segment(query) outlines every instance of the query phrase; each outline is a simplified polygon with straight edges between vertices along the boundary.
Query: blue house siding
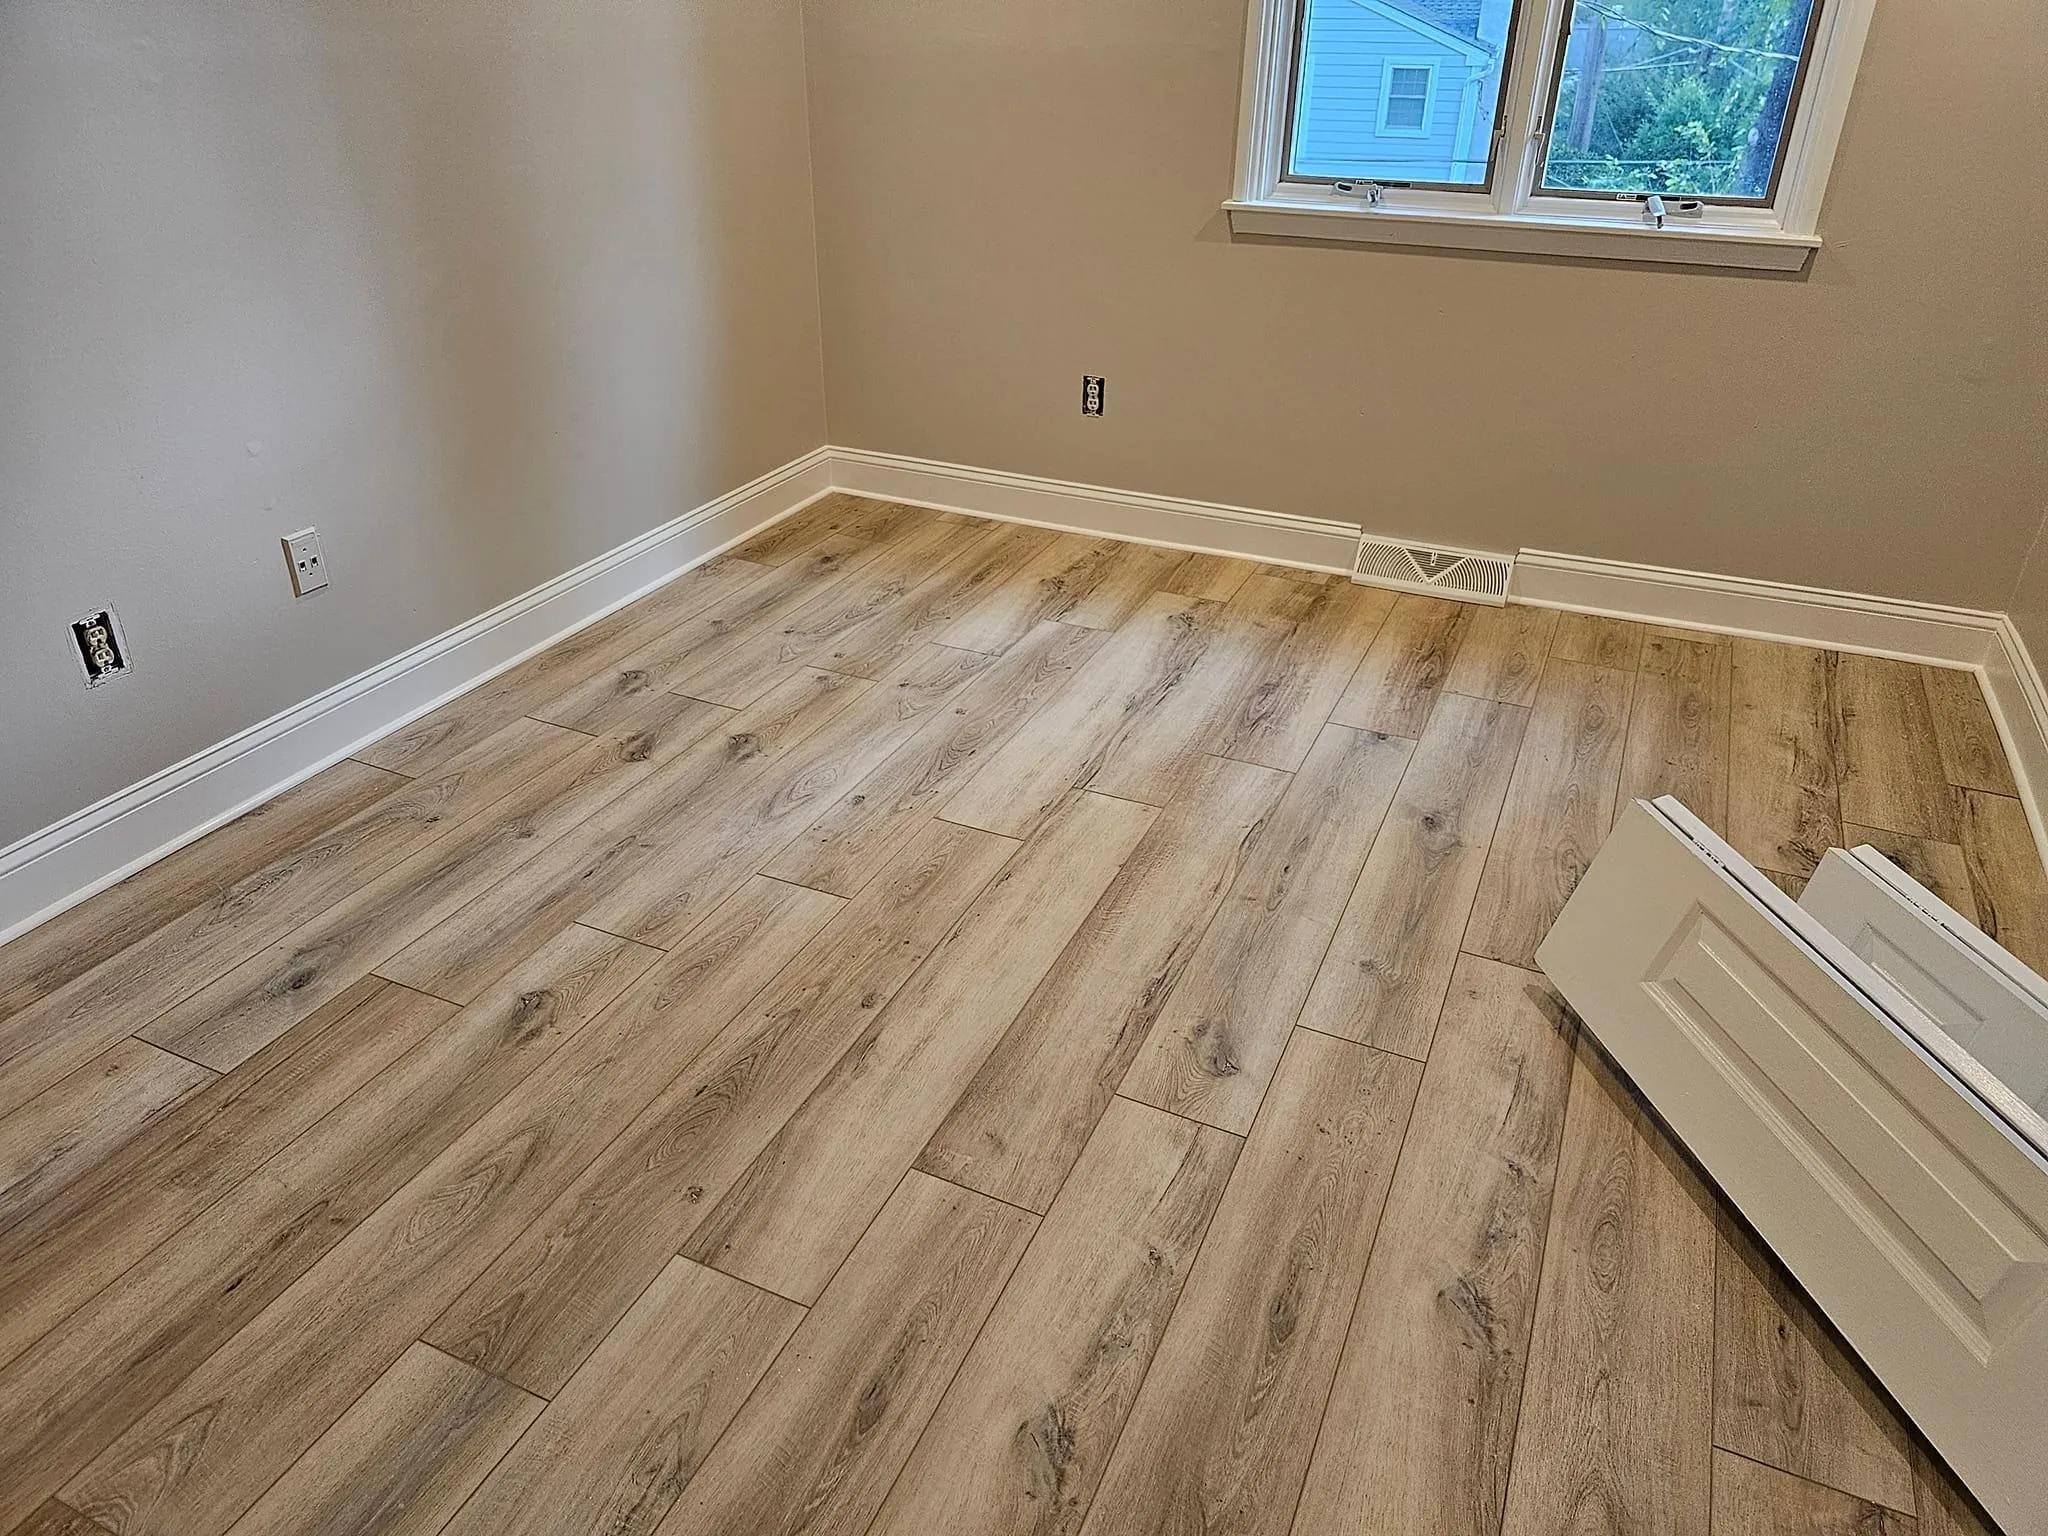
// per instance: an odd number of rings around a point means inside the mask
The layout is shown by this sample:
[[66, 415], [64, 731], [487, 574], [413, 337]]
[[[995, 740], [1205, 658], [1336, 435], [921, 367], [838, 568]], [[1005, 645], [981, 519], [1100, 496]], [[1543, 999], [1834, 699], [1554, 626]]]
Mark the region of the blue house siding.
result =
[[[1488, 71], [1491, 62], [1446, 41], [1432, 29], [1350, 0], [1311, 0], [1305, 29], [1291, 168], [1296, 175], [1428, 181], [1475, 180], [1480, 168], [1454, 169], [1470, 86]], [[1389, 66], [1427, 65], [1435, 71], [1425, 134], [1382, 132], [1382, 97]], [[1483, 143], [1468, 152], [1484, 155]]]

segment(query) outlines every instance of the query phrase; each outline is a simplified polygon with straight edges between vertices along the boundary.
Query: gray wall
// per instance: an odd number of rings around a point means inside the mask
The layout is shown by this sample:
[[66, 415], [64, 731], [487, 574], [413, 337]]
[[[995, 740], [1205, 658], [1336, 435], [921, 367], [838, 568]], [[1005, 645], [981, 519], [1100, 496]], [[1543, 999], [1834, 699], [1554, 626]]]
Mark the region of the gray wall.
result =
[[[2001, 609], [2048, 503], [2048, 196], [2040, 161], [2048, 136], [2048, 7], [2035, 0], [1880, 4], [1822, 225], [1829, 245], [1803, 281], [1397, 250], [1231, 243], [1217, 206], [1231, 185], [1244, 0], [806, 0], [831, 430], [838, 443], [1366, 523], [1372, 529], [1496, 549], [1534, 547]], [[1109, 376], [1109, 416], [1083, 422], [1075, 404], [1082, 372]]]
[[[0, 5], [0, 846], [813, 448], [825, 439], [801, 28], [796, 0], [24, 0]], [[121, 612], [136, 673], [88, 695], [67, 646], [67, 621], [104, 602]], [[276, 537], [310, 522], [321, 527], [335, 585], [302, 604], [291, 599]]]

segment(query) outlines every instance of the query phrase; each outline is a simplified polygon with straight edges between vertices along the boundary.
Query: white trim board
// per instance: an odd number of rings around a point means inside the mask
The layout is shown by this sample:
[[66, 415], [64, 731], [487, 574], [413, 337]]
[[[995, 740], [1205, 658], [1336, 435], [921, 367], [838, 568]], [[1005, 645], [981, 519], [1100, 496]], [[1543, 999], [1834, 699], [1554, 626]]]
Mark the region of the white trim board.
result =
[[17, 936], [648, 592], [831, 491], [829, 452], [822, 447], [213, 746], [0, 851], [0, 943]]
[[931, 508], [1195, 552], [1233, 556], [1346, 574], [1351, 570], [1359, 534], [1358, 524], [1122, 490], [857, 449], [831, 449], [834, 489]]
[[[823, 447], [1, 851], [0, 943], [42, 922], [826, 494], [837, 491], [1091, 535], [1349, 574], [1357, 547], [1358, 524], [1129, 491], [858, 449]], [[1982, 681], [2043, 856], [2048, 863], [2048, 691], [2017, 632], [2004, 615], [1525, 550], [1516, 561], [1508, 600], [1920, 661], [1975, 671]]]
[[1714, 631], [1966, 669], [1980, 668], [1998, 641], [2001, 614], [1791, 585], [1525, 549], [1517, 555], [1510, 585], [1510, 600], [1535, 605]]

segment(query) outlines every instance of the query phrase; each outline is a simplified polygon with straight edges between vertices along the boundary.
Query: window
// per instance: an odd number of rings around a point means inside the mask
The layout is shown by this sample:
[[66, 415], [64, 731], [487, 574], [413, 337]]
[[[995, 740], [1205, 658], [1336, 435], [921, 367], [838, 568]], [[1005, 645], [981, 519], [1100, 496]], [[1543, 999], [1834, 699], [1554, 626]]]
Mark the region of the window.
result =
[[1816, 246], [1819, 209], [1874, 0], [1252, 0], [1237, 184], [1228, 210], [1238, 232], [1797, 270]]
[[1384, 136], [1428, 137], [1430, 110], [1434, 93], [1434, 68], [1429, 65], [1396, 64], [1390, 60], [1386, 63], [1379, 108], [1378, 133]]

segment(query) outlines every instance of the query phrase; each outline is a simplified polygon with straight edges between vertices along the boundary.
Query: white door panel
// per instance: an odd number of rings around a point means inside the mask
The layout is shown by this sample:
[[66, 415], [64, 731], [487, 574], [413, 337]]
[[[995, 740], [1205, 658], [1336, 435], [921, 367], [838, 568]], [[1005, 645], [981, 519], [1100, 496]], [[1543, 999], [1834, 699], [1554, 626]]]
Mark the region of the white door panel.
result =
[[[2011, 1536], [2048, 1536], [2048, 1158], [1926, 1043], [1940, 1033], [1903, 989], [1851, 948], [1866, 928], [1925, 958], [1918, 969], [1959, 986], [1965, 974], [1921, 944], [1881, 895], [1858, 895], [1873, 920], [1844, 923], [1848, 943], [1830, 929], [1846, 910], [1823, 886], [1818, 904], [1831, 923], [1795, 904], [1677, 804], [1630, 806], [1564, 910], [1537, 959], [1594, 1035], [1783, 1260]], [[1922, 995], [1945, 1005], [1943, 992], [1913, 978]]]
[[1915, 1001], [1937, 1029], [1924, 1043], [2038, 1148], [2048, 1150], [2048, 985], [1873, 849], [1830, 850], [1799, 902], [1855, 953]]

